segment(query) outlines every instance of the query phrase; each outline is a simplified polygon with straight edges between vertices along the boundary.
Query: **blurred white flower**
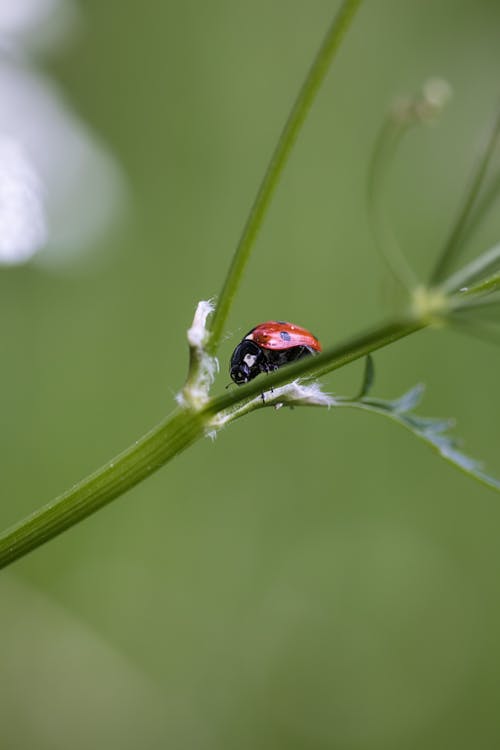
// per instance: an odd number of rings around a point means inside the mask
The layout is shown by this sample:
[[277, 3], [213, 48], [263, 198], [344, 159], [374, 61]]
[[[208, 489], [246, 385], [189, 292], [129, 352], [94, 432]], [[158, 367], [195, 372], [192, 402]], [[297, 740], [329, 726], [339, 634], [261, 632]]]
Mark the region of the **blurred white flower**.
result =
[[[118, 165], [85, 126], [70, 110], [53, 84], [21, 60], [28, 47], [29, 32], [36, 24], [64, 13], [68, 3], [63, 0], [0, 0], [0, 38], [4, 52], [0, 59], [0, 264], [20, 264], [36, 256], [37, 262], [55, 266], [68, 261], [79, 251], [88, 248], [109, 225], [119, 206], [124, 194], [124, 184]], [[25, 47], [20, 48], [20, 39], [24, 39]]]
[[24, 55], [50, 48], [67, 38], [69, 32], [77, 26], [81, 15], [75, 0], [0, 0], [0, 44], [3, 48], [11, 50], [16, 49]]
[[0, 263], [11, 264], [19, 263], [27, 260], [47, 242], [47, 229], [43, 204], [41, 183], [33, 166], [20, 143], [6, 137], [0, 136]]

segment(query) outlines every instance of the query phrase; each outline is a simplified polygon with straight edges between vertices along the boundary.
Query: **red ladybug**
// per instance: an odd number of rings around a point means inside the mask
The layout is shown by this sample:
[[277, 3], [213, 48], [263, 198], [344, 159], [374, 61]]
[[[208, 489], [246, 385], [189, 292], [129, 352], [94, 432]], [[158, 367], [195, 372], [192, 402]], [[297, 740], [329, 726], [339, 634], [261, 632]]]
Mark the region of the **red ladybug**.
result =
[[230, 375], [233, 381], [239, 385], [245, 384], [262, 372], [267, 373], [284, 365], [321, 351], [321, 346], [319, 342], [310, 332], [303, 328], [288, 322], [276, 321], [268, 321], [257, 326], [250, 331], [237, 346], [232, 355], [230, 363]]

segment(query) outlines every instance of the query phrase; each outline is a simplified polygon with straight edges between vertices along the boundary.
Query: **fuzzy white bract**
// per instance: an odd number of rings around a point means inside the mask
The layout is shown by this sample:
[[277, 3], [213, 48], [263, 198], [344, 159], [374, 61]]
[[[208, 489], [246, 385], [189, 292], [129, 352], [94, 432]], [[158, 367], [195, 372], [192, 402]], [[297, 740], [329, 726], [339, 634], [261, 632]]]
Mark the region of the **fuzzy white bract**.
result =
[[317, 406], [331, 408], [338, 403], [334, 396], [321, 390], [321, 384], [315, 381], [306, 383], [300, 380], [295, 380], [290, 383], [262, 393], [242, 405], [222, 411], [214, 416], [207, 427], [206, 435], [212, 439], [216, 436], [217, 431], [236, 419], [252, 411], [265, 407], [271, 407], [279, 409], [285, 406]]
[[219, 364], [217, 358], [209, 355], [204, 348], [208, 340], [209, 334], [206, 324], [207, 319], [214, 309], [214, 303], [210, 300], [203, 300], [198, 303], [191, 327], [187, 330], [187, 337], [190, 350], [190, 366], [188, 379], [183, 389], [176, 395], [176, 401], [180, 406], [200, 409], [208, 402], [210, 388], [219, 369]]
[[187, 334], [188, 342], [191, 348], [202, 349], [206, 343], [208, 337], [208, 333], [206, 323], [209, 314], [215, 310], [212, 300], [203, 300], [198, 303], [191, 327], [188, 329]]

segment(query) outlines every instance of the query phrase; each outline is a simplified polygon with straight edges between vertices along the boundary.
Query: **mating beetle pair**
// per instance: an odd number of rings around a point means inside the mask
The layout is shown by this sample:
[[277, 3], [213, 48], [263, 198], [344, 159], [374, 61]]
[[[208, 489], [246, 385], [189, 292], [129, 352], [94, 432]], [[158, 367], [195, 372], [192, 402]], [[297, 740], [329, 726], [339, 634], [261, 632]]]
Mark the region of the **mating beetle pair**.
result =
[[268, 321], [257, 326], [250, 331], [237, 346], [232, 355], [230, 363], [230, 376], [237, 385], [243, 385], [251, 380], [261, 373], [268, 373], [284, 365], [322, 351], [319, 341], [309, 331], [292, 323], [280, 321]]

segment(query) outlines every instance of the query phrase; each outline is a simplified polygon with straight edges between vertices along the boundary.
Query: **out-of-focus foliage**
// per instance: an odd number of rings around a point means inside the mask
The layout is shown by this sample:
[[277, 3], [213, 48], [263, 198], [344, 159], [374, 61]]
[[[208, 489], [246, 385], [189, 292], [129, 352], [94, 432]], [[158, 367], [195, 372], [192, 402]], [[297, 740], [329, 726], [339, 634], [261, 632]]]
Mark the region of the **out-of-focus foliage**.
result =
[[454, 420], [442, 418], [423, 417], [413, 412], [422, 399], [424, 388], [422, 384], [418, 384], [396, 399], [391, 400], [368, 397], [364, 393], [358, 398], [347, 398], [338, 402], [345, 406], [375, 413], [388, 418], [408, 430], [431, 447], [446, 460], [472, 477], [495, 489], [500, 491], [500, 481], [485, 472], [482, 462], [469, 456], [458, 449], [458, 438], [450, 432], [454, 426]]
[[[499, 744], [500, 600], [498, 589], [500, 504], [495, 494], [467, 480], [393, 425], [360, 413], [300, 409], [255, 413], [191, 450], [128, 495], [2, 574], [0, 581], [0, 723], [4, 747], [29, 748], [277, 748], [490, 748]], [[1, 526], [14, 522], [115, 454], [168, 412], [186, 371], [185, 333], [197, 300], [216, 294], [259, 180], [304, 73], [336, 7], [328, 2], [103, 2], [88, 0], [79, 6], [79, 33], [37, 63], [80, 121], [104, 143], [128, 181], [129, 208], [114, 235], [95, 235], [87, 254], [60, 265], [29, 264], [0, 269]], [[292, 320], [313, 330], [326, 345], [372, 324], [398, 304], [374, 250], [365, 214], [365, 177], [373, 142], [390, 100], [437, 74], [452, 83], [454, 98], [438, 126], [411, 134], [402, 148], [391, 182], [392, 220], [408, 256], [422, 275], [429, 271], [457, 209], [476, 150], [496, 107], [500, 50], [500, 5], [489, 0], [376, 0], [363, 6], [301, 137], [255, 251], [222, 351], [219, 390], [228, 383], [227, 362], [235, 343], [258, 321], [275, 318]], [[402, 392], [418, 381], [428, 383], [423, 412], [456, 416], [469, 453], [482, 456], [498, 475], [499, 349], [442, 329], [412, 336], [377, 355], [377, 395]], [[333, 392], [355, 392], [361, 374], [359, 365], [333, 375], [326, 384]], [[496, 244], [500, 228], [492, 213], [465, 258]], [[68, 233], [75, 215], [85, 227], [85, 200], [68, 208]]]

